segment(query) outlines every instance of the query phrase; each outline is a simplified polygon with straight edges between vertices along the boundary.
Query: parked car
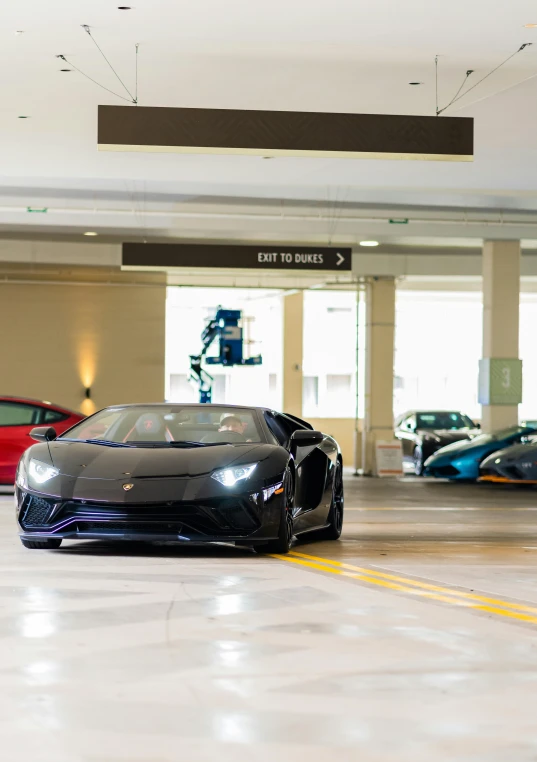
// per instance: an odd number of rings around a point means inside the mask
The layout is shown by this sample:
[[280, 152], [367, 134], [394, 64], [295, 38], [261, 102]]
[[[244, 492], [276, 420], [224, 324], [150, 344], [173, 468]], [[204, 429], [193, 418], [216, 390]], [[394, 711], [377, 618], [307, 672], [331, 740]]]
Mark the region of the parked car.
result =
[[10, 485], [14, 484], [17, 465], [23, 453], [34, 443], [30, 437], [30, 431], [36, 426], [49, 425], [54, 427], [58, 433], [62, 433], [75, 424], [83, 420], [85, 416], [49, 402], [6, 396], [0, 396], [0, 485]]
[[432, 454], [442, 447], [451, 443], [470, 439], [479, 434], [479, 427], [467, 416], [457, 411], [410, 411], [401, 416], [396, 420], [395, 429], [395, 437], [402, 442], [404, 470], [412, 470], [417, 477], [423, 475], [424, 463]]
[[496, 452], [491, 455], [482, 462], [479, 471], [479, 481], [508, 484], [518, 484], [537, 485], [537, 436], [530, 436], [527, 441]]
[[514, 426], [489, 434], [482, 434], [471, 440], [456, 442], [440, 449], [425, 461], [424, 475], [455, 480], [469, 480], [474, 481], [478, 479], [480, 464], [493, 453], [503, 450], [507, 447], [520, 443], [526, 438], [536, 433], [536, 428], [521, 426]]

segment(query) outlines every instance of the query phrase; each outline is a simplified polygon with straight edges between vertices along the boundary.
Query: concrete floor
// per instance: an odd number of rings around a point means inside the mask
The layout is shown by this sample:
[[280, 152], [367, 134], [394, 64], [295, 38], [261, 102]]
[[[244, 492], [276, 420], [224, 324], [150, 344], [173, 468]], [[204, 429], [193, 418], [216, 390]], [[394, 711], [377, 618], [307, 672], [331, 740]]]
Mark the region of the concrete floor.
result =
[[537, 491], [425, 482], [360, 480], [349, 477], [346, 483], [346, 521], [343, 541], [336, 543], [301, 543], [285, 558], [265, 558], [231, 548], [130, 550], [127, 545], [69, 544], [56, 553], [23, 550], [16, 536], [11, 497], [0, 497], [0, 759], [12, 762], [264, 762], [268, 760], [326, 762], [336, 753], [338, 762], [536, 761], [537, 739], [534, 704], [537, 688]]

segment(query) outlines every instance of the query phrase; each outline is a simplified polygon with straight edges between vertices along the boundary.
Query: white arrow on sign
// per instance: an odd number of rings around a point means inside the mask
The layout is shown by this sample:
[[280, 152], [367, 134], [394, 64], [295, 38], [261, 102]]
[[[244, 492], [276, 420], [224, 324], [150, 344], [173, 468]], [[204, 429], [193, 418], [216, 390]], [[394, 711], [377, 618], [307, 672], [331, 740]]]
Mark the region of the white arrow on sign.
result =
[[337, 265], [338, 266], [339, 266], [345, 261], [345, 257], [343, 256], [338, 252], [336, 254], [338, 258]]

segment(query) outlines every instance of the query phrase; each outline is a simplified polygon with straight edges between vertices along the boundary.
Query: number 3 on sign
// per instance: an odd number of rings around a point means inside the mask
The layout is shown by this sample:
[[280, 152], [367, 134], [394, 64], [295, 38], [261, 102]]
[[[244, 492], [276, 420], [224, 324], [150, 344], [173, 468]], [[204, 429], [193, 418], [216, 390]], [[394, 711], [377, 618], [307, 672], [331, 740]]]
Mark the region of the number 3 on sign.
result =
[[509, 367], [505, 367], [503, 368], [502, 369], [502, 386], [505, 390], [510, 389], [511, 383], [511, 370]]

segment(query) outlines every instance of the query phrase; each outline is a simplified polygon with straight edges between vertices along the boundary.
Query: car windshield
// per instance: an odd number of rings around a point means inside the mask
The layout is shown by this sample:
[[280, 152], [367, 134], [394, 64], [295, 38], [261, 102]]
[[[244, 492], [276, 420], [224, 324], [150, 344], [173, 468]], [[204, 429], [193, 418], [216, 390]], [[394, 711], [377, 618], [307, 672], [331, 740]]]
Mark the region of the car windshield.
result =
[[140, 405], [105, 409], [85, 420], [70, 430], [59, 439], [128, 446], [198, 446], [224, 444], [235, 444], [264, 441], [259, 426], [255, 410], [209, 405], [169, 405]]
[[475, 424], [469, 417], [464, 415], [459, 412], [426, 412], [417, 414], [417, 429], [445, 430], [457, 430], [462, 429], [475, 428]]

